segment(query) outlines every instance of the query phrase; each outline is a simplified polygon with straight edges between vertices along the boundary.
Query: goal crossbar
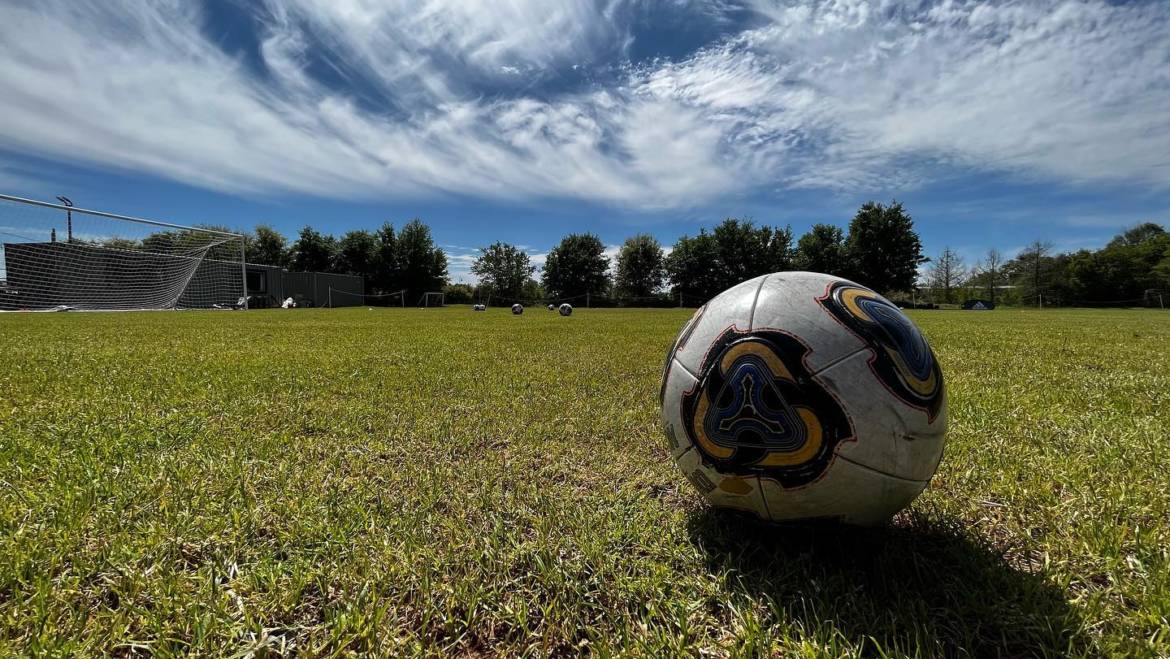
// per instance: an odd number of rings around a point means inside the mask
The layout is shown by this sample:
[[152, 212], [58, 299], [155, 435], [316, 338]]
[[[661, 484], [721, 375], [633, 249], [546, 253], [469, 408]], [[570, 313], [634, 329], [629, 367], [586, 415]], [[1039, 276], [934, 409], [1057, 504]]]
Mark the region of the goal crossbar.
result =
[[440, 291], [427, 291], [420, 297], [418, 306], [421, 308], [426, 308], [431, 307], [431, 299], [438, 299], [438, 304], [433, 306], [441, 307], [445, 306], [445, 294]]
[[215, 229], [188, 226], [137, 217], [106, 212], [24, 198], [0, 193], [0, 200], [9, 201], [63, 211], [107, 218], [166, 228], [181, 230], [191, 230], [209, 234], [218, 234], [233, 239], [242, 239], [243, 235], [238, 233], [226, 232]]

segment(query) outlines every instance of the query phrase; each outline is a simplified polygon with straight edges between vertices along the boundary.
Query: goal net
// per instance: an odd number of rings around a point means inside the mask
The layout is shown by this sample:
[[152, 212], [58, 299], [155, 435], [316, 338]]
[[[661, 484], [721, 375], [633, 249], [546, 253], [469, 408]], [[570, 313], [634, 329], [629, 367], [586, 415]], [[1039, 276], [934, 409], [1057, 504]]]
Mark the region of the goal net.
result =
[[442, 292], [425, 292], [419, 301], [419, 308], [440, 307], [445, 306], [445, 294]]
[[246, 308], [242, 236], [220, 230], [176, 225], [0, 195], [0, 310], [122, 310], [145, 309]]

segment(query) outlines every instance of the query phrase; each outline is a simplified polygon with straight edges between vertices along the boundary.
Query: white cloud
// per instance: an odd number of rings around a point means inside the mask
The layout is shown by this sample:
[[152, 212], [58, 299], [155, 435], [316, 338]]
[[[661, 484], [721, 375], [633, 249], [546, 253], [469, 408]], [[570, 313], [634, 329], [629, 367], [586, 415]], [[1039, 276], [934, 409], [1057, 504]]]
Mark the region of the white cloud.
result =
[[547, 250], [543, 252], [532, 250], [527, 250], [531, 265], [535, 267], [536, 269], [533, 276], [539, 279], [541, 275], [541, 272], [547, 260], [548, 254]]
[[1116, 7], [1100, 2], [979, 3], [946, 1], [921, 14], [906, 9], [899, 3], [852, 0], [801, 5], [760, 1], [756, 7], [773, 22], [679, 63], [648, 72], [644, 88], [655, 96], [677, 99], [722, 122], [742, 161], [787, 185], [824, 187], [907, 186], [931, 177], [939, 164], [1002, 170], [1068, 181], [1102, 180], [1135, 181], [1163, 187], [1170, 183], [1170, 71], [1170, 14], [1156, 4]]
[[[448, 259], [448, 271], [451, 281], [455, 283], [478, 284], [478, 278], [470, 272], [472, 265], [480, 254], [480, 249], [447, 244], [441, 246]], [[536, 268], [532, 276], [538, 280], [541, 276], [541, 271], [547, 259], [547, 250], [540, 250], [527, 245], [515, 245], [519, 249], [529, 255], [530, 264]]]
[[443, 245], [441, 247], [447, 257], [448, 265], [448, 275], [453, 283], [475, 284], [477, 279], [471, 272], [471, 267], [478, 255], [478, 250], [454, 245]]
[[[626, 27], [615, 22], [617, 3], [602, 4], [588, 0], [569, 0], [552, 4], [542, 0], [515, 0], [505, 3], [484, 3], [456, 0], [293, 0], [287, 10], [284, 3], [268, 2], [273, 14], [293, 15], [310, 21], [318, 33], [324, 34], [337, 49], [359, 59], [369, 69], [390, 82], [422, 73], [447, 77], [435, 67], [432, 56], [441, 52], [469, 65], [481, 76], [502, 76], [523, 72], [540, 75], [559, 63], [589, 61], [600, 50], [604, 50], [626, 39]], [[450, 88], [446, 84], [435, 86], [436, 91]]]
[[[260, 49], [266, 75], [220, 49], [201, 29], [204, 17], [189, 3], [141, 3], [124, 0], [44, 0], [0, 5], [0, 89], [5, 90], [0, 149], [156, 174], [208, 188], [246, 194], [302, 193], [339, 198], [409, 198], [453, 194], [506, 199], [545, 197], [588, 200], [642, 210], [690, 207], [760, 189], [908, 187], [931, 179], [947, 167], [974, 168], [1065, 182], [1126, 181], [1164, 189], [1170, 176], [1170, 14], [1159, 2], [1114, 6], [1101, 0], [1012, 2], [946, 0], [922, 10], [892, 0], [754, 1], [763, 24], [713, 44], [683, 61], [658, 60], [630, 67], [621, 58], [637, 34], [630, 17], [639, 0], [548, 2], [525, 0], [491, 6], [459, 1], [298, 0], [266, 7]], [[335, 63], [337, 77], [362, 79], [347, 89], [313, 76], [312, 57]], [[594, 81], [534, 93], [534, 86], [583, 71]], [[720, 2], [708, 2], [697, 8], [667, 3], [669, 11], [719, 13]]]
[[605, 257], [609, 259], [609, 272], [612, 277], [616, 273], [617, 259], [621, 249], [621, 245], [613, 244], [605, 245], [604, 253]]

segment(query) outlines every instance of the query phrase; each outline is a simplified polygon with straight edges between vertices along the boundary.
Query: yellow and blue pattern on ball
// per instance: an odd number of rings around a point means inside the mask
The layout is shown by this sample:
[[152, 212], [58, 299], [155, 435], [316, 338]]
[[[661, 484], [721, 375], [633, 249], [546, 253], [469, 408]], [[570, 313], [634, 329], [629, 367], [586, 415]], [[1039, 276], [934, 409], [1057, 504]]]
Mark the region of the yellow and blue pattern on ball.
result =
[[774, 329], [747, 333], [729, 329], [715, 341], [700, 371], [701, 378], [697, 386], [683, 395], [684, 418], [688, 419], [687, 435], [709, 463], [724, 473], [755, 475], [774, 480], [786, 488], [802, 487], [819, 479], [834, 460], [836, 445], [852, 438], [853, 432], [848, 417], [837, 400], [814, 379], [802, 362], [809, 349], [792, 336]]
[[920, 331], [897, 307], [873, 291], [849, 282], [841, 281], [833, 284], [819, 301], [828, 312], [869, 346], [874, 354], [869, 364], [875, 376], [897, 399], [910, 406], [925, 411], [932, 422], [944, 403], [944, 385], [941, 370], [933, 353]]

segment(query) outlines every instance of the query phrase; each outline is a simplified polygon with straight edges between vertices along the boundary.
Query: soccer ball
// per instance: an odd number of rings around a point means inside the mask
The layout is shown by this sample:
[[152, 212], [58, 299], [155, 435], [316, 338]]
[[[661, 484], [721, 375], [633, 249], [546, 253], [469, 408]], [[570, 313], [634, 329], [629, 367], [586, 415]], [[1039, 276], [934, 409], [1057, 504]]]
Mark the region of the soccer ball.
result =
[[809, 272], [782, 272], [751, 279], [723, 292], [698, 310], [680, 332], [668, 354], [659, 395], [668, 450], [687, 478], [714, 506], [744, 509], [770, 521], [829, 519], [860, 525], [880, 524], [915, 499], [934, 474], [944, 450], [946, 422], [946, 399], [942, 373], [933, 353], [918, 329], [895, 305], [873, 291], [843, 279]]
[[555, 305], [550, 303], [549, 305], [548, 303], [547, 309], [550, 311], [552, 311], [556, 309]]
[[524, 308], [521, 304], [517, 303], [512, 305], [511, 310], [514, 315], [518, 315], [523, 314]]
[[569, 316], [573, 313], [573, 308], [570, 304], [566, 303], [562, 303], [559, 308], [559, 312], [561, 316]]
[[486, 309], [486, 305], [481, 303], [478, 303], [473, 305], [473, 311], [485, 311]]

